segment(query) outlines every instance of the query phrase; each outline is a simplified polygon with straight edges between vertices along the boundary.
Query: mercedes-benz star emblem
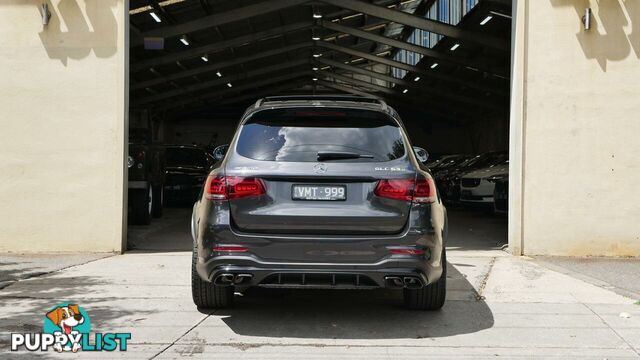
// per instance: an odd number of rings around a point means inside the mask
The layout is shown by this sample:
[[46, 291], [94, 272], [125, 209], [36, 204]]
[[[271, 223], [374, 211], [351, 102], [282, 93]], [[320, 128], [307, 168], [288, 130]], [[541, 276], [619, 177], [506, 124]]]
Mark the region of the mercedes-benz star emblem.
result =
[[315, 173], [325, 173], [327, 170], [327, 165], [323, 163], [320, 163], [313, 166]]

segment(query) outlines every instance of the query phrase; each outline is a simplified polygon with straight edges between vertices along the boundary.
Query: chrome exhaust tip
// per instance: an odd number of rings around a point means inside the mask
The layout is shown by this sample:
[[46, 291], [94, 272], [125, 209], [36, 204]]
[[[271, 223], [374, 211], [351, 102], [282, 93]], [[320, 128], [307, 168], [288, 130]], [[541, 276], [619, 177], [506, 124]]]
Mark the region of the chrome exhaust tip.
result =
[[226, 273], [224, 274], [218, 275], [214, 281], [214, 284], [222, 286], [231, 285], [234, 283], [235, 275]]
[[385, 278], [386, 286], [392, 288], [401, 288], [405, 286], [403, 281], [402, 278], [394, 276], [388, 276], [386, 277]]
[[234, 281], [233, 281], [236, 285], [249, 282], [253, 277], [253, 275], [249, 274], [238, 274], [237, 276], [236, 274]]
[[418, 278], [414, 277], [404, 277], [403, 279], [404, 285], [406, 288], [411, 289], [419, 289], [423, 287], [422, 283]]

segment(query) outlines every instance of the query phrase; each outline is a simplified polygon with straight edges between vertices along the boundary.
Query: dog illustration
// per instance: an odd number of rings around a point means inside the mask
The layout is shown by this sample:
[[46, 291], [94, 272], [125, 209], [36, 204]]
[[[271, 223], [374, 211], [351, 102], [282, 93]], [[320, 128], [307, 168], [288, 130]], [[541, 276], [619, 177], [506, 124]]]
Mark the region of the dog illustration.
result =
[[[80, 312], [77, 304], [70, 304], [66, 306], [57, 307], [46, 314], [47, 318], [52, 321], [55, 325], [59, 326], [62, 332], [57, 332], [54, 334], [63, 334], [67, 335], [74, 334], [78, 334], [78, 332], [73, 330], [74, 327], [84, 323], [84, 317]], [[72, 347], [67, 344], [64, 349], [66, 351], [70, 351], [77, 352], [80, 347], [80, 343], [73, 343]], [[56, 343], [53, 348], [59, 352], [63, 351], [62, 345], [60, 343]]]

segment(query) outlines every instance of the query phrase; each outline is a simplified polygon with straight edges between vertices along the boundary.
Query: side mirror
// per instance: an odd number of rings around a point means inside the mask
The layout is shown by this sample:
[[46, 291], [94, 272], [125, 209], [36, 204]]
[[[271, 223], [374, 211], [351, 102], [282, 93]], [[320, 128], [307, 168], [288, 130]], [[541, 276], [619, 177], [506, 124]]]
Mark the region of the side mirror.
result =
[[428, 161], [429, 156], [428, 152], [424, 149], [423, 148], [414, 146], [413, 149], [416, 156], [418, 160], [419, 161], [424, 164], [425, 163]]
[[212, 156], [216, 163], [217, 162], [223, 160], [229, 147], [229, 144], [224, 144], [226, 145], [221, 145], [215, 148], [212, 153]]

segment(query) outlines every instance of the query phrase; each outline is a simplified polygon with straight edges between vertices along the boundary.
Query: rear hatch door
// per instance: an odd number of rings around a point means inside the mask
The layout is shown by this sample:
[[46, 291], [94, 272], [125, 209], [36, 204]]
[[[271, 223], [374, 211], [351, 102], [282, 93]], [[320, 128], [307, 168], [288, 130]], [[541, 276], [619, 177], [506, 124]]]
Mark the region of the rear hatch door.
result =
[[225, 168], [226, 176], [259, 178], [265, 189], [265, 195], [230, 200], [231, 217], [236, 227], [241, 231], [277, 234], [392, 234], [401, 232], [405, 227], [410, 209], [410, 202], [378, 197], [373, 193], [379, 179], [414, 179], [416, 171], [406, 153], [409, 148], [398, 124], [384, 113], [362, 109], [290, 108], [260, 111], [242, 126]]

